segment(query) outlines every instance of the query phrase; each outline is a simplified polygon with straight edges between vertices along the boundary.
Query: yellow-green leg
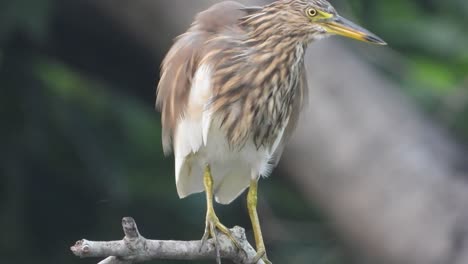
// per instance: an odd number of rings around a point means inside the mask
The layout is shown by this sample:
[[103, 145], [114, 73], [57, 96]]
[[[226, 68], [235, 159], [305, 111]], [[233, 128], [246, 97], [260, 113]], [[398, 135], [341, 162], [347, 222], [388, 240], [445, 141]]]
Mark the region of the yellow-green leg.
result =
[[205, 169], [204, 176], [204, 184], [206, 195], [207, 206], [206, 223], [205, 230], [204, 234], [202, 238], [202, 243], [201, 245], [202, 247], [211, 236], [215, 240], [215, 244], [217, 257], [217, 263], [220, 264], [221, 262], [221, 258], [219, 250], [219, 244], [216, 233], [216, 228], [222, 233], [229, 237], [236, 247], [240, 249], [241, 248], [238, 242], [232, 235], [229, 229], [220, 222], [215, 212], [213, 204], [213, 178], [211, 173], [211, 169], [208, 164]]
[[248, 210], [252, 225], [256, 244], [257, 255], [255, 258], [254, 263], [257, 263], [261, 258], [266, 264], [271, 264], [267, 257], [265, 245], [263, 239], [261, 228], [257, 211], [257, 203], [258, 181], [253, 179], [250, 184], [249, 190], [247, 198]]

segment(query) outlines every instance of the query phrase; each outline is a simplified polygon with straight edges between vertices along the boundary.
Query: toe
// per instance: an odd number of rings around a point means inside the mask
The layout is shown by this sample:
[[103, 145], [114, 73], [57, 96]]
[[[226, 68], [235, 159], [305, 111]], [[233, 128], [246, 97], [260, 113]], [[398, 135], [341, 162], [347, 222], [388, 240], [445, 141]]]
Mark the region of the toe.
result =
[[260, 259], [266, 264], [272, 264], [272, 263], [268, 258], [265, 250], [259, 250], [254, 258], [252, 262], [252, 264], [257, 264], [260, 260]]

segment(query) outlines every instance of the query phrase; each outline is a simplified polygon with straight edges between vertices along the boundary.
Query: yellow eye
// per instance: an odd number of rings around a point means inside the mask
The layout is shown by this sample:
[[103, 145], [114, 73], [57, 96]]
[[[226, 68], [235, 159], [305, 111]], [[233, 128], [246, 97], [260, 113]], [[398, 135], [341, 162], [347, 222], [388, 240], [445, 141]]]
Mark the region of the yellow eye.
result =
[[312, 8], [308, 8], [306, 11], [307, 16], [310, 17], [315, 17], [318, 13], [316, 9]]

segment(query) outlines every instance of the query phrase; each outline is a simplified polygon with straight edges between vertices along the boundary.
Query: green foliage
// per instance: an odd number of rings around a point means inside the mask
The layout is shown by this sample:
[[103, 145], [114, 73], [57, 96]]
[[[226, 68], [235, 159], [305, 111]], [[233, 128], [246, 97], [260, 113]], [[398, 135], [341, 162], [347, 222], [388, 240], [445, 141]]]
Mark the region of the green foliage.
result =
[[461, 102], [462, 106], [454, 112], [452, 106], [447, 104], [447, 99], [454, 96], [468, 94], [468, 36], [466, 26], [468, 22], [468, 2], [461, 0], [439, 1], [408, 1], [404, 0], [382, 1], [353, 0], [353, 10], [358, 12], [358, 17], [365, 19], [366, 26], [377, 32], [389, 43], [389, 47], [400, 55], [400, 64], [402, 68], [389, 68], [395, 72], [404, 92], [411, 96], [438, 120], [451, 127], [460, 139], [468, 143], [468, 123], [465, 117], [468, 112], [468, 100]]
[[48, 31], [49, 21], [51, 15], [53, 0], [37, 0], [33, 1], [27, 0], [17, 0], [13, 1], [5, 0], [0, 0], [0, 44], [12, 33], [19, 31], [28, 34], [37, 39], [43, 39], [46, 35]]

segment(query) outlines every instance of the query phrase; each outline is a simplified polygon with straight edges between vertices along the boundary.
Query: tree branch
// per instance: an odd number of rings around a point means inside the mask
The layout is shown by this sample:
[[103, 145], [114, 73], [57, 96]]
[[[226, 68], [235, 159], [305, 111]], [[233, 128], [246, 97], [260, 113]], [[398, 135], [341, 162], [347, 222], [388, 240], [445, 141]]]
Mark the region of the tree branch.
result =
[[[71, 247], [71, 251], [77, 256], [82, 258], [97, 257], [108, 257], [98, 264], [126, 264], [137, 263], [157, 259], [186, 260], [216, 259], [216, 250], [213, 238], [209, 240], [202, 248], [201, 241], [173, 241], [151, 240], [147, 239], [140, 235], [136, 223], [132, 217], [125, 217], [122, 221], [123, 230], [126, 236], [121, 240], [101, 242], [91, 241], [84, 239], [77, 241], [75, 245]], [[245, 230], [240, 227], [234, 227], [231, 231], [234, 238], [237, 239], [242, 250], [237, 249], [227, 236], [221, 233], [217, 234], [219, 245], [220, 257], [232, 260], [234, 263], [241, 264], [252, 263], [256, 255], [256, 252], [246, 239]], [[265, 264], [261, 259], [257, 264]]]

